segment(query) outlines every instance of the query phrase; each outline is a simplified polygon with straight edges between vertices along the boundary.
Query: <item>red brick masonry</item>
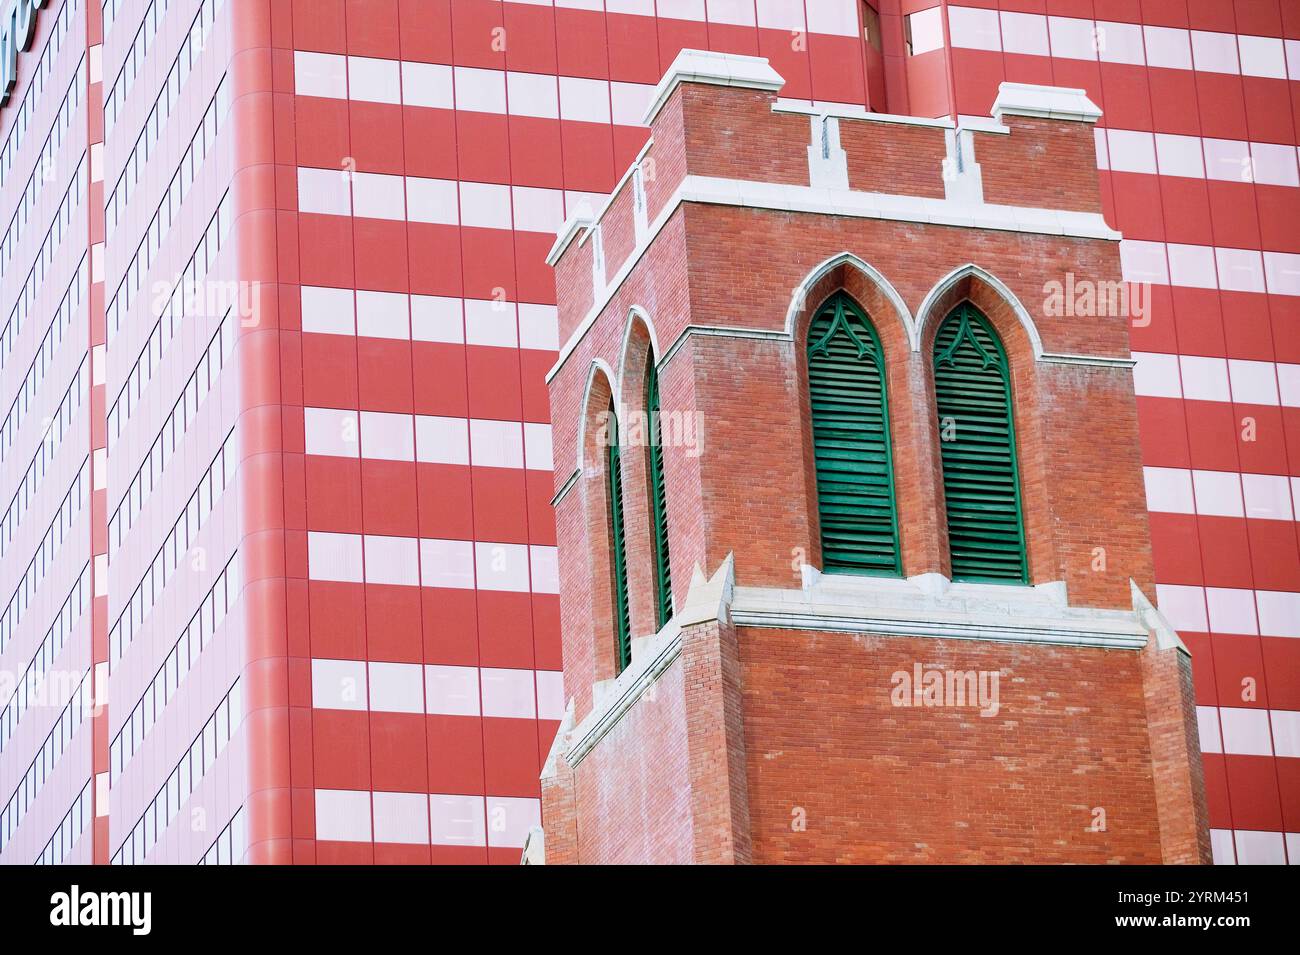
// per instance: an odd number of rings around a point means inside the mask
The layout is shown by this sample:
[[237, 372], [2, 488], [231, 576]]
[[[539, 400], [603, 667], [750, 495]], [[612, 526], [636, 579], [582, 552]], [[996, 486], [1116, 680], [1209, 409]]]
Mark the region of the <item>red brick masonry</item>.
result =
[[[1102, 221], [1091, 123], [1098, 113], [1079, 91], [1004, 85], [993, 119], [957, 131], [948, 122], [860, 113], [825, 116], [777, 103], [781, 80], [763, 59], [683, 52], [650, 107], [651, 143], [597, 218], [571, 222], [554, 249], [563, 349], [550, 379], [566, 691], [573, 703], [542, 776], [545, 862], [1208, 862], [1211, 856], [1188, 651], [1144, 596], [1154, 590], [1125, 314], [1057, 315], [1045, 306], [1051, 282], [1120, 283], [1117, 237]], [[822, 575], [806, 384], [805, 329], [814, 309], [841, 288], [863, 305], [884, 345], [904, 580]], [[950, 583], [931, 362], [933, 336], [944, 315], [968, 299], [990, 319], [1009, 354], [1031, 587]], [[692, 424], [664, 445], [675, 617], [656, 634], [644, 446], [623, 452], [623, 489], [634, 644], [633, 664], [616, 677], [602, 415], [613, 398], [626, 425], [641, 408], [648, 359], [657, 365], [664, 416]], [[967, 673], [997, 680], [996, 706], [946, 698], [940, 707], [895, 691], [902, 676]]]

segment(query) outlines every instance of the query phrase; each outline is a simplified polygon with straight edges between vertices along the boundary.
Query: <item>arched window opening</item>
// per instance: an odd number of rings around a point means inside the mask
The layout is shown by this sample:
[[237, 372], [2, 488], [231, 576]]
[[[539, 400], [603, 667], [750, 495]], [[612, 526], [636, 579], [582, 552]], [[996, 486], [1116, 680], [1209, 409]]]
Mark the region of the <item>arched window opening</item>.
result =
[[631, 662], [631, 631], [626, 559], [621, 470], [621, 447], [616, 413], [612, 402], [607, 413], [607, 493], [610, 516], [611, 574], [613, 586], [614, 621], [616, 641], [616, 673], [621, 673]]
[[647, 353], [646, 390], [646, 409], [648, 428], [648, 464], [650, 493], [657, 624], [661, 629], [672, 616], [673, 608], [666, 496], [659, 389], [653, 353]]
[[823, 571], [900, 576], [902, 570], [896, 511], [883, 348], [866, 314], [847, 293], [839, 292], [826, 301], [813, 317], [807, 336], [808, 378]]
[[1002, 344], [987, 318], [968, 302], [961, 303], [945, 319], [937, 333], [934, 346], [934, 377], [952, 576], [954, 580], [1009, 582], [1028, 582], [1020, 489], [1017, 465], [1009, 365]]

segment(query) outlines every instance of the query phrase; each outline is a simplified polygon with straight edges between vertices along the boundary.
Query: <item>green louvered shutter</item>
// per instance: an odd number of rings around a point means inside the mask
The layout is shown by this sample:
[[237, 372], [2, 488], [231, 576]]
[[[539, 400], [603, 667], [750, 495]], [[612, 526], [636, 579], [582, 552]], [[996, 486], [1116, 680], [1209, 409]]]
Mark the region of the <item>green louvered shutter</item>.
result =
[[621, 449], [616, 416], [612, 404], [609, 410], [607, 474], [611, 532], [610, 543], [612, 553], [611, 570], [613, 576], [617, 671], [621, 673], [631, 662], [630, 631], [630, 617], [626, 563], [621, 476]]
[[961, 304], [944, 321], [936, 336], [934, 356], [935, 389], [940, 431], [940, 444], [953, 579], [1011, 582], [1028, 582], [1008, 364], [1002, 345], [986, 318], [968, 303]]
[[879, 339], [863, 312], [846, 293], [837, 293], [822, 306], [809, 327], [807, 352], [811, 414], [824, 571], [894, 575], [901, 574], [883, 356]]
[[673, 614], [666, 497], [660, 416], [659, 389], [653, 354], [647, 356], [647, 385], [646, 408], [650, 426], [649, 445], [650, 496], [651, 500], [658, 626], [662, 628]]

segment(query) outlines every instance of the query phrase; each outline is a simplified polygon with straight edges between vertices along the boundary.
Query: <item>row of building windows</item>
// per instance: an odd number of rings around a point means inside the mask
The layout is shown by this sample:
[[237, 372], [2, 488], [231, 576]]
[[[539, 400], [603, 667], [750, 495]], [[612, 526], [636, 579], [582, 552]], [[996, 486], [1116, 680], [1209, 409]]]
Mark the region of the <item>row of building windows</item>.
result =
[[[647, 429], [647, 457], [650, 533], [652, 547], [654, 592], [657, 626], [661, 628], [673, 614], [669, 550], [666, 491], [664, 477], [658, 379], [652, 352], [647, 352], [645, 403]], [[623, 449], [616, 412], [611, 404], [608, 415], [607, 452], [607, 492], [610, 504], [610, 531], [616, 643], [616, 666], [620, 673], [631, 661], [631, 627], [628, 571], [623, 501], [622, 470]]]
[[[201, 164], [202, 155], [196, 156], [196, 144], [205, 151], [211, 143], [205, 133], [190, 144], [174, 173], [172, 179], [146, 229], [107, 310], [111, 318], [108, 328], [114, 334], [120, 326], [122, 316], [130, 307], [136, 294], [159, 253], [172, 225], [179, 219], [182, 206]], [[155, 295], [150, 301], [157, 302], [159, 297]]]
[[73, 848], [90, 823], [93, 807], [92, 791], [93, 775], [85, 783], [35, 863], [39, 865], [60, 865], [70, 855]]
[[232, 685], [139, 819], [112, 858], [113, 865], [131, 865], [143, 862], [205, 775], [214, 765], [242, 723], [243, 705], [240, 681], [237, 677]]
[[[160, 220], [156, 212], [148, 234], [133, 257], [121, 282], [106, 311], [107, 331], [110, 342], [121, 326], [124, 317], [159, 247], [161, 235], [156, 228]], [[190, 264], [201, 263], [201, 273], [206, 274], [215, 260], [217, 253], [229, 231], [232, 213], [228, 191], [220, 202], [217, 210], [197, 244]], [[169, 230], [173, 209], [170, 190], [164, 201], [167, 209], [167, 226]], [[184, 288], [187, 277], [183, 276], [176, 284], [175, 289]]]
[[102, 22], [103, 26], [102, 31], [104, 37], [107, 38], [112, 28], [116, 22], [116, 18], [122, 7], [128, 0], [102, 0]]
[[[807, 350], [809, 395], [823, 567], [826, 572], [902, 575], [884, 355], [878, 336], [866, 314], [848, 294], [837, 293], [819, 309], [809, 327]], [[933, 370], [952, 579], [1024, 582], [1027, 577], [1008, 365], [1002, 343], [986, 318], [967, 301], [946, 316], [935, 335]]]
[[128, 375], [108, 412], [108, 445], [110, 449], [120, 435], [135, 403], [141, 398], [183, 321], [207, 316], [210, 298], [199, 291], [210, 286], [201, 285], [227, 237], [221, 226], [229, 220], [221, 214], [228, 200], [229, 192], [223, 198], [167, 300]]
[[4, 851], [64, 752], [94, 706], [93, 693], [93, 671], [86, 671], [70, 697], [34, 759], [0, 814], [0, 852]]
[[[145, 11], [130, 48], [125, 55], [123, 65], [104, 95], [105, 135], [112, 132], [119, 113], [125, 105], [128, 93], [147, 58], [149, 46], [165, 16], [168, 6], [168, 0], [153, 0]], [[108, 18], [110, 11], [107, 3], [105, 7], [104, 36], [106, 37], [112, 21]], [[114, 20], [121, 3], [113, 3], [111, 12]]]
[[78, 65], [56, 115], [51, 129], [43, 146], [0, 243], [0, 271], [6, 269], [20, 241], [27, 223], [46, 184], [55, 180], [56, 163], [64, 145], [65, 136], [72, 127], [73, 117], [81, 102], [82, 91], [85, 83], [85, 60], [84, 55]]
[[[110, 542], [119, 542], [130, 529], [134, 519], [148, 500], [154, 488], [160, 485], [162, 476], [178, 445], [182, 442], [202, 403], [214, 385], [225, 363], [233, 353], [237, 333], [233, 311], [228, 313], [207, 346], [151, 445], [136, 473], [110, 518]], [[129, 404], [124, 413], [129, 417]]]
[[69, 434], [73, 420], [87, 394], [88, 356], [84, 356], [61, 400], [48, 428], [29, 465], [20, 484], [0, 521], [0, 558], [5, 554], [23, 517], [34, 499], [65, 438]]
[[[122, 173], [104, 203], [104, 228], [106, 237], [111, 239], [137, 185], [166, 125], [170, 111], [182, 94], [178, 87], [174, 92], [170, 81], [162, 90], [135, 144], [122, 166]], [[217, 131], [230, 107], [226, 89], [226, 79], [223, 75], [190, 140], [169, 188], [181, 188], [179, 182], [191, 183], [217, 137]]]
[[86, 184], [85, 179], [86, 172], [85, 157], [83, 153], [35, 259], [22, 285], [15, 303], [0, 334], [0, 370], [4, 367], [42, 290], [45, 279], [66, 234], [70, 234], [74, 214], [79, 207]]
[[89, 500], [89, 455], [83, 462], [19, 582], [0, 616], [0, 653], [4, 652], [45, 579], [73, 525]]
[[233, 816], [204, 855], [199, 861], [198, 865], [235, 865], [240, 863], [247, 846], [247, 829], [244, 807], [240, 806]]
[[239, 564], [237, 550], [222, 570], [147, 687], [114, 738], [110, 747], [110, 780], [115, 783], [156, 722], [182, 682], [198, 660], [200, 653], [207, 647], [234, 604], [239, 594]]
[[28, 708], [38, 702], [47, 705], [50, 694], [58, 695], [58, 687], [46, 686], [44, 698], [38, 693], [42, 681], [50, 671], [55, 661], [83, 615], [87, 605], [90, 587], [89, 563], [87, 561], [66, 597], [37, 650], [0, 715], [0, 753], [4, 750]]
[[33, 69], [32, 77], [21, 104], [8, 104], [5, 109], [13, 112], [13, 120], [4, 144], [0, 149], [0, 182], [5, 181], [22, 144], [37, 107], [43, 98], [45, 88], [81, 0], [66, 0], [52, 28], [48, 41]]
[[0, 463], [4, 460], [31, 406], [35, 401], [56, 354], [88, 289], [88, 277], [87, 256], [83, 255], [77, 271], [58, 305], [16, 396], [0, 427]]
[[[110, 633], [109, 644], [109, 664], [111, 669], [122, 656], [159, 598], [175, 570], [186, 556], [224, 490], [233, 483], [238, 462], [236, 431], [232, 428], [199, 481], [195, 489], [123, 608]], [[120, 538], [109, 543], [113, 546], [120, 546]]]

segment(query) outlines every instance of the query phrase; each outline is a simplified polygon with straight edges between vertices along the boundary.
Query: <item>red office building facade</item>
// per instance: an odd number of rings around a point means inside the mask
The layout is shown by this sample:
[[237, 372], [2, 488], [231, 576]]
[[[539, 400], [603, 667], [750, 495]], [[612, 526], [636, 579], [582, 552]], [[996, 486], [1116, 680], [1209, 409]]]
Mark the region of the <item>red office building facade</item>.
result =
[[1094, 130], [1103, 210], [1144, 308], [1129, 330], [1158, 605], [1191, 651], [1213, 857], [1219, 863], [1285, 863], [1300, 857], [1300, 463], [1300, 3], [1281, 0], [450, 0], [2, 0], [0, 29], [0, 862], [515, 863], [542, 816], [539, 776], [573, 689], [563, 685], [547, 375], [562, 350], [549, 252], [566, 220], [595, 215], [648, 140], [644, 119], [655, 85], [683, 48], [765, 56], [785, 81], [780, 98], [832, 115], [870, 112], [986, 122], [1001, 82], [1082, 88], [1103, 113]]

